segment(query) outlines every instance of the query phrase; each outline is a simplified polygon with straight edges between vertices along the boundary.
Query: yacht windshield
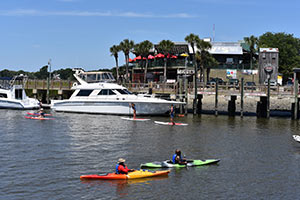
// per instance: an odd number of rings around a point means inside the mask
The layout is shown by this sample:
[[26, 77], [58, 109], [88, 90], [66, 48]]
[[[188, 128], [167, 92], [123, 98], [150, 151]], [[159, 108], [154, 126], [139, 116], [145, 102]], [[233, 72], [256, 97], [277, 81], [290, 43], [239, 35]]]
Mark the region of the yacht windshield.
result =
[[76, 96], [89, 96], [92, 92], [94, 90], [80, 90]]
[[115, 95], [115, 93], [110, 89], [103, 89], [97, 94], [100, 95]]
[[3, 93], [0, 93], [0, 98], [7, 98], [7, 94]]
[[125, 89], [116, 89], [116, 91], [117, 91], [121, 94], [126, 94], [124, 95], [132, 94], [132, 93]]

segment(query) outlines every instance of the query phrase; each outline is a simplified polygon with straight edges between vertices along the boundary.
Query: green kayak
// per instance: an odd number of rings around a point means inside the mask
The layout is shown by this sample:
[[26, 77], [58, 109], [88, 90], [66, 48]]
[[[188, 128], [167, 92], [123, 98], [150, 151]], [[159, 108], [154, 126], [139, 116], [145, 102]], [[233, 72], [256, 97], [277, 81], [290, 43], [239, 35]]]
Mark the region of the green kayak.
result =
[[172, 161], [168, 160], [160, 162], [157, 161], [153, 162], [145, 163], [140, 165], [141, 168], [176, 168], [189, 167], [200, 166], [204, 165], [215, 164], [219, 162], [221, 160], [219, 159], [208, 159], [204, 160], [187, 160], [187, 164], [185, 165], [177, 164], [173, 164]]

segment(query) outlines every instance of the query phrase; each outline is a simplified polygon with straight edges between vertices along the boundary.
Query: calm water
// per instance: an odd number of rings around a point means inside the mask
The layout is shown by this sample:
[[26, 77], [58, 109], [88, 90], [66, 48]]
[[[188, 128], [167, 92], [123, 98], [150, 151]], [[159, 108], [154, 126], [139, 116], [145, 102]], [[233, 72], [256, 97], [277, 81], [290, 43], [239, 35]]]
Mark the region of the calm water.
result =
[[[56, 119], [51, 121], [28, 120], [24, 118], [26, 111], [0, 110], [0, 199], [10, 200], [23, 199], [171, 199], [299, 199], [300, 179], [300, 144], [294, 141], [291, 136], [295, 134], [299, 134], [300, 122], [284, 118], [259, 119], [255, 117], [233, 118], [222, 116], [203, 115], [199, 117], [190, 116], [176, 119], [178, 121], [189, 123], [188, 127], [172, 127], [153, 124], [154, 120], [168, 121], [166, 117], [156, 117], [147, 122], [135, 122], [122, 120], [119, 116], [111, 116], [79, 114], [54, 113]], [[127, 159], [127, 165], [131, 168], [138, 168], [141, 163], [169, 159], [176, 148], [180, 148], [188, 158], [221, 158], [220, 164], [215, 165], [183, 169], [173, 169], [167, 178], [144, 179], [133, 181], [80, 181], [79, 176], [83, 174], [88, 174], [113, 171], [118, 158], [123, 157]]]

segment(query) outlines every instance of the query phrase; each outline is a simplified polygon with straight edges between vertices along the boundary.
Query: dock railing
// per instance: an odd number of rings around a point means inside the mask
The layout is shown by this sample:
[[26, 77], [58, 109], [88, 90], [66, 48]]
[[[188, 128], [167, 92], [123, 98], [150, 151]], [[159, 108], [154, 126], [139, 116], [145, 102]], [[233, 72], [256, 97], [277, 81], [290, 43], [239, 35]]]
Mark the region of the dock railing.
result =
[[[123, 85], [128, 88], [131, 92], [138, 93], [149, 93], [150, 91], [153, 93], [158, 93], [179, 94], [179, 86], [180, 88], [179, 82], [171, 83], [157, 83], [152, 82], [148, 83], [127, 83]], [[241, 85], [231, 85], [227, 83], [223, 85], [221, 84], [218, 85], [218, 93], [221, 95], [241, 95]], [[248, 86], [244, 85], [244, 91], [245, 95], [252, 95], [263, 96], [267, 94], [267, 85], [262, 85]], [[50, 90], [70, 90], [73, 85], [74, 81], [64, 80], [50, 80]], [[280, 95], [285, 96], [294, 95], [294, 91], [293, 86], [271, 86], [270, 89], [271, 95]], [[33, 80], [28, 80], [25, 86], [25, 89], [34, 89], [47, 90], [47, 80], [39, 80], [35, 79]], [[205, 84], [202, 82], [198, 82], [198, 93], [203, 94], [213, 94], [215, 91], [215, 84]], [[190, 94], [190, 95], [194, 93], [194, 86], [193, 82], [189, 82], [187, 86], [187, 91], [183, 90], [185, 94]]]

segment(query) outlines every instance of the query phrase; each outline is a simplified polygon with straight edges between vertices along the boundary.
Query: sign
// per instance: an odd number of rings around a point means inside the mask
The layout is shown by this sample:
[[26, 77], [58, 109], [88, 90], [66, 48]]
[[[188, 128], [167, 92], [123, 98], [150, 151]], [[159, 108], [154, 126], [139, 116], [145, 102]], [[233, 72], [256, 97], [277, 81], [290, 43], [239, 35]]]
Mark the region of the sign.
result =
[[191, 69], [187, 70], [189, 69], [177, 69], [177, 74], [182, 74], [182, 75], [186, 74], [189, 75], [194, 74], [194, 70], [189, 70]]
[[226, 77], [230, 79], [236, 79], [237, 75], [236, 77], [237, 74], [237, 70], [235, 69], [231, 70], [233, 69], [227, 69], [226, 73]]
[[273, 66], [270, 64], [266, 64], [264, 67], [264, 69], [267, 74], [271, 74], [273, 71]]
[[254, 75], [258, 74], [258, 70], [242, 70], [242, 74], [249, 75]]

